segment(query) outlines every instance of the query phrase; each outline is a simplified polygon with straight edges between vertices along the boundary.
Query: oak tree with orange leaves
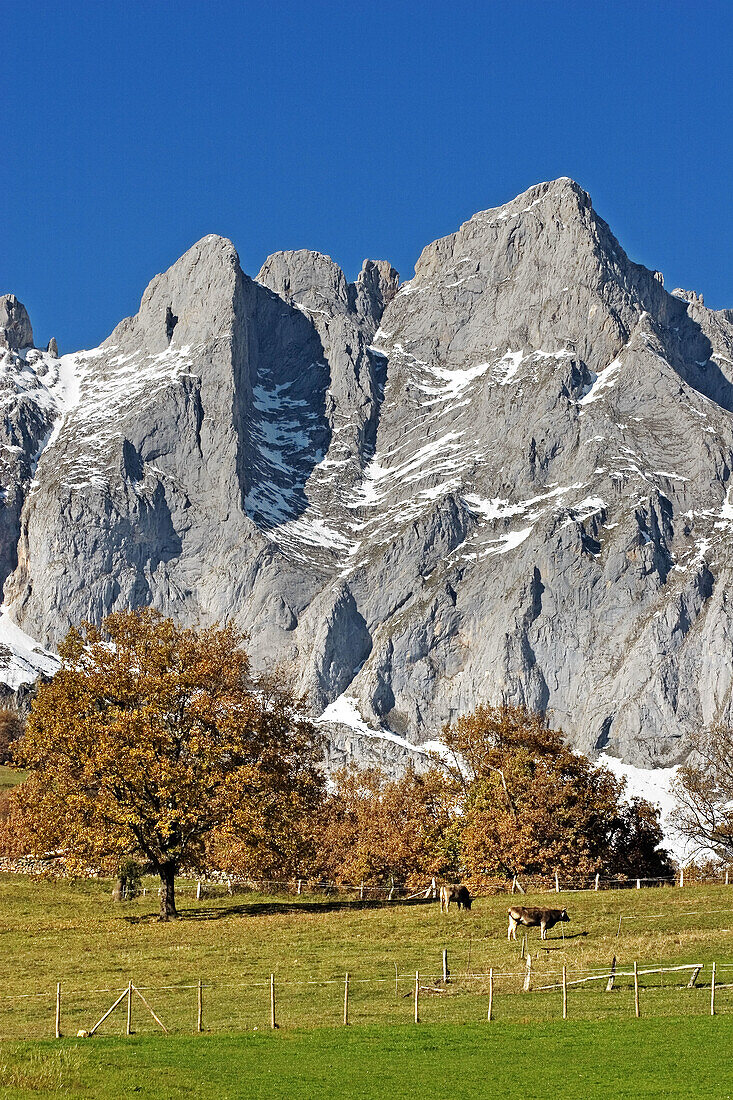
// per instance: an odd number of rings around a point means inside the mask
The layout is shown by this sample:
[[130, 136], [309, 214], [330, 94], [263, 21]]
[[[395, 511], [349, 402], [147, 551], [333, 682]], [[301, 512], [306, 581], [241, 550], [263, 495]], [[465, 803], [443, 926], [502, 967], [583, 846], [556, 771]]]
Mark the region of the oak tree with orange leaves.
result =
[[287, 845], [289, 831], [320, 801], [323, 786], [321, 737], [312, 725], [298, 716], [299, 701], [287, 688], [253, 678], [241, 635], [233, 625], [200, 629], [182, 627], [151, 609], [110, 614], [100, 628], [88, 623], [71, 631], [58, 650], [63, 664], [51, 682], [41, 685], [14, 756], [32, 775], [12, 793], [12, 824], [29, 850], [58, 849], [79, 865], [139, 855], [153, 867], [161, 879], [160, 920], [176, 917], [175, 877], [181, 870], [205, 867], [208, 846], [225, 853], [228, 845], [248, 845], [251, 851]]
[[625, 782], [569, 748], [561, 731], [551, 729], [545, 716], [518, 705], [503, 704], [498, 706], [482, 705], [444, 730], [443, 739], [449, 754], [447, 769], [463, 804], [459, 854], [465, 872], [472, 876], [487, 874], [547, 874], [556, 870], [582, 874], [600, 871], [656, 875], [669, 874], [669, 855], [658, 847], [662, 839], [657, 810], [643, 799], [624, 802]]
[[409, 766], [399, 778], [392, 778], [379, 768], [346, 768], [334, 775], [335, 786], [326, 800], [313, 830], [314, 857], [319, 875], [339, 882], [381, 884], [392, 880], [399, 885], [422, 882], [426, 876], [452, 876], [458, 867], [455, 841], [455, 801], [451, 787], [441, 769], [433, 768], [422, 773]]

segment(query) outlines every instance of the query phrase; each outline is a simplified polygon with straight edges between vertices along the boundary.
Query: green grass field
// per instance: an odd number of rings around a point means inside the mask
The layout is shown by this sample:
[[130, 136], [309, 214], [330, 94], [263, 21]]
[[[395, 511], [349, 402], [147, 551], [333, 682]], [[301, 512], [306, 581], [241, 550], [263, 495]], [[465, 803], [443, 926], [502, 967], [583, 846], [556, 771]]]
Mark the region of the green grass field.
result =
[[10, 788], [17, 785], [27, 777], [28, 773], [24, 771], [4, 765], [0, 765], [0, 791]]
[[[511, 1075], [516, 1052], [524, 1051], [527, 1074], [543, 1069], [537, 1088], [575, 1080], [564, 1096], [624, 1096], [626, 1074], [635, 1095], [668, 1095], [681, 1059], [699, 1066], [699, 1096], [727, 1096], [728, 1084], [712, 1086], [704, 1068], [708, 1053], [733, 1026], [733, 989], [717, 990], [717, 1019], [709, 1017], [711, 962], [718, 963], [718, 983], [733, 983], [733, 888], [715, 886], [536, 895], [526, 903], [567, 905], [572, 922], [555, 928], [544, 945], [533, 928], [527, 938], [532, 958], [532, 992], [521, 992], [525, 968], [520, 945], [506, 943], [506, 895], [477, 899], [471, 912], [440, 913], [437, 903], [364, 905], [338, 898], [242, 895], [196, 900], [191, 889], [179, 892], [180, 921], [159, 925], [155, 894], [113, 907], [109, 881], [39, 881], [4, 874], [0, 878], [0, 951], [5, 962], [0, 1000], [0, 1057], [5, 1091], [24, 1082], [35, 1096], [55, 1073], [73, 1095], [106, 1096], [100, 1083], [112, 1062], [140, 1084], [124, 1088], [122, 1095], [185, 1096], [184, 1080], [198, 1096], [285, 1096], [298, 1073], [317, 1091], [301, 1095], [344, 1095], [344, 1074], [365, 1075], [375, 1095], [382, 1071], [394, 1072], [394, 1096], [424, 1072], [457, 1074], [467, 1065], [464, 1096], [482, 1095], [479, 1085], [486, 1073]], [[620, 968], [703, 964], [697, 989], [686, 989], [688, 973], [641, 976], [641, 1021], [634, 1018], [633, 980], [623, 976], [609, 994], [603, 982], [569, 987], [569, 1021], [562, 1021], [561, 991], [538, 988], [556, 982], [565, 963], [570, 981], [608, 968], [614, 954]], [[170, 1032], [164, 1036], [141, 1000], [133, 997], [133, 1038], [126, 1038], [124, 1001], [90, 1040], [75, 1040], [78, 1029], [91, 1029], [131, 978]], [[637, 1073], [649, 1068], [652, 1048], [661, 1091], [640, 1092]], [[269, 973], [275, 973], [278, 1033], [269, 1031]], [[62, 986], [61, 1043], [53, 1042], [56, 982]], [[489, 966], [495, 969], [494, 1023], [486, 1023]], [[203, 981], [204, 1036], [195, 1035], [198, 979]], [[350, 971], [350, 1028], [342, 1027], [344, 973]], [[420, 1025], [413, 1024], [415, 970], [421, 974]], [[440, 981], [442, 948], [447, 948], [452, 981], [446, 988]], [[619, 1065], [619, 1084], [604, 1093], [601, 1081]], [[219, 1091], [202, 1091], [201, 1074]], [[546, 1095], [524, 1088], [526, 1098]], [[249, 1089], [236, 1084], [247, 1073]], [[596, 1072], [597, 1084], [582, 1075]]]
[[719, 1100], [733, 1095], [733, 1063], [724, 1055], [733, 1040], [733, 1017], [683, 1018], [664, 1020], [623, 1020], [615, 1024], [583, 1022], [528, 1025], [502, 1023], [325, 1029], [254, 1035], [152, 1037], [3, 1045], [0, 1049], [0, 1089], [7, 1100], [35, 1097], [152, 1098], [173, 1098], [273, 1100], [360, 1097], [369, 1100], [422, 1096], [465, 1098], [503, 1096], [537, 1100], [585, 1100], [589, 1097], [613, 1098], [714, 1097]]

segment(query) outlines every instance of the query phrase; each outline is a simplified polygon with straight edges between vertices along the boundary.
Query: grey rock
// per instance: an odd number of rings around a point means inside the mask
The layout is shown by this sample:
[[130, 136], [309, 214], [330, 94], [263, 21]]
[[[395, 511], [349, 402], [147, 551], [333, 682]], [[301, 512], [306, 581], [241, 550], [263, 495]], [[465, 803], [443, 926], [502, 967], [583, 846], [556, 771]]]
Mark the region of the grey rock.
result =
[[51, 337], [48, 343], [47, 348], [47, 352], [50, 356], [54, 358], [58, 358], [58, 347], [57, 342], [55, 337]]
[[399, 286], [399, 273], [386, 261], [374, 261], [366, 259], [354, 285], [354, 299], [356, 310], [371, 336], [378, 327], [382, 316], [386, 307], [395, 296]]
[[13, 294], [0, 296], [0, 348], [15, 350], [22, 350], [33, 346], [33, 333], [29, 317], [25, 307]]
[[[389, 263], [366, 261], [354, 284], [328, 256], [302, 250], [271, 255], [254, 281], [243, 273], [231, 242], [207, 236], [148, 286], [137, 314], [121, 323], [99, 349], [54, 361], [49, 354], [31, 362], [31, 399], [22, 397], [28, 357], [8, 350], [6, 380], [17, 400], [4, 424], [20, 455], [4, 480], [14, 501], [0, 544], [7, 547], [4, 597], [16, 622], [45, 645], [56, 645], [71, 624], [123, 607], [151, 604], [187, 622], [232, 619], [247, 631], [254, 664], [287, 663], [318, 714], [344, 696], [364, 719], [352, 728], [331, 709], [332, 764], [347, 758], [405, 761], [413, 746], [439, 737], [443, 725], [483, 700], [509, 699], [542, 709], [587, 753], [604, 751], [643, 766], [684, 759], [689, 731], [713, 720], [733, 721], [733, 614], [730, 599], [733, 522], [733, 311], [709, 311], [698, 295], [665, 291], [661, 274], [632, 263], [577, 183], [562, 179], [538, 185], [504, 206], [485, 211], [423, 250], [412, 279], [401, 286]], [[74, 369], [79, 401], [65, 399], [52, 373]]]

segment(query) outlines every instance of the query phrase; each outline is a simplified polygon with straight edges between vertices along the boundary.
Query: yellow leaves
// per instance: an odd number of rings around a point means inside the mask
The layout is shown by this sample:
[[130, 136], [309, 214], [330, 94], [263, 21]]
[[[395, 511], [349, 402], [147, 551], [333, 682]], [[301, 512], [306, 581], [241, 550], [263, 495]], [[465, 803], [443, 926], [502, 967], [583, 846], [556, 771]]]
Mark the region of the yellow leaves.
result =
[[623, 816], [620, 801], [625, 787], [606, 770], [595, 768], [586, 758], [567, 748], [561, 731], [551, 730], [543, 716], [532, 714], [521, 707], [504, 705], [499, 707], [482, 706], [444, 731], [446, 743], [463, 765], [462, 781], [466, 792], [460, 842], [461, 856], [469, 873], [547, 873], [559, 868], [578, 873], [621, 865], [630, 845], [637, 845], [645, 830], [645, 861], [659, 863], [647, 841], [651, 834], [642, 820]]
[[139, 851], [152, 861], [200, 859], [201, 837], [226, 824], [230, 831], [241, 818], [271, 817], [278, 800], [285, 806], [285, 816], [320, 789], [320, 739], [313, 728], [295, 718], [291, 693], [267, 687], [268, 706], [249, 677], [249, 659], [241, 648], [242, 637], [233, 626], [198, 629], [180, 627], [149, 609], [110, 615], [100, 629], [87, 623], [70, 634], [60, 648], [63, 664], [53, 681], [40, 687], [18, 755], [33, 772], [32, 797], [23, 800], [22, 811], [30, 835], [63, 836], [65, 843], [101, 858], [109, 850]]
[[384, 881], [393, 875], [399, 881], [444, 873], [450, 868], [449, 845], [444, 842], [454, 816], [454, 801], [444, 776], [435, 770], [420, 776], [411, 768], [399, 779], [391, 780], [379, 769], [343, 770], [335, 778], [338, 789], [326, 800], [314, 829], [314, 857], [319, 873], [341, 881]]

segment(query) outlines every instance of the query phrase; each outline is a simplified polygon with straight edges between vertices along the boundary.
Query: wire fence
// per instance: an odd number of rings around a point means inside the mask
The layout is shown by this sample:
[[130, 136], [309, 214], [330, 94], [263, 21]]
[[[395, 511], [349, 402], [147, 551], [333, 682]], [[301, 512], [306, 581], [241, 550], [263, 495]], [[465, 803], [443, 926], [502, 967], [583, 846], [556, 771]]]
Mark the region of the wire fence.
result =
[[733, 1013], [733, 962], [714, 963], [693, 962], [672, 966], [628, 962], [593, 968], [546, 965], [528, 955], [519, 969], [496, 968], [450, 973], [447, 952], [415, 971], [396, 968], [394, 973], [361, 974], [358, 969], [347, 973], [297, 980], [282, 974], [259, 975], [237, 982], [205, 978], [177, 983], [138, 984], [134, 981], [87, 988], [59, 983], [52, 989], [0, 997], [0, 1038], [17, 1040], [110, 1034], [240, 1032], [357, 1024], [460, 1023], [498, 1020], [609, 1019], [626, 1017]]
[[[438, 897], [441, 879], [414, 876], [403, 883], [393, 878], [381, 883], [363, 881], [358, 883], [316, 879], [307, 876], [285, 879], [268, 879], [247, 877], [216, 871], [197, 876], [183, 875], [176, 880], [176, 891], [180, 893], [195, 891], [198, 897], [212, 897], [221, 894], [263, 893], [300, 895], [304, 893], [319, 895], [357, 897], [361, 900], [389, 900]], [[571, 875], [559, 871], [549, 875], [485, 876], [461, 879], [475, 897], [499, 894], [550, 893], [671, 887], [681, 888], [694, 885], [733, 885], [733, 870], [722, 864], [718, 866], [680, 868], [673, 876], [618, 875], [612, 876], [599, 874]], [[1, 858], [0, 873], [5, 873], [41, 876], [65, 874], [63, 859]], [[106, 877], [99, 869], [91, 868], [81, 877], [95, 878]]]
[[[273, 894], [343, 896], [367, 900], [434, 899], [438, 897], [441, 882], [438, 878], [412, 880], [401, 884], [392, 879], [383, 883], [327, 881], [306, 878], [277, 880], [244, 878], [219, 874], [192, 881], [178, 880], [177, 891], [195, 891], [197, 897], [211, 897], [226, 893], [231, 895], [251, 892]], [[700, 885], [728, 885], [733, 883], [733, 874], [726, 866], [713, 870], [694, 868], [681, 869], [675, 876], [661, 877], [638, 876], [564, 875], [559, 872], [553, 875], [489, 876], [461, 879], [474, 897], [504, 894], [561, 893], [587, 891], [635, 889]]]

